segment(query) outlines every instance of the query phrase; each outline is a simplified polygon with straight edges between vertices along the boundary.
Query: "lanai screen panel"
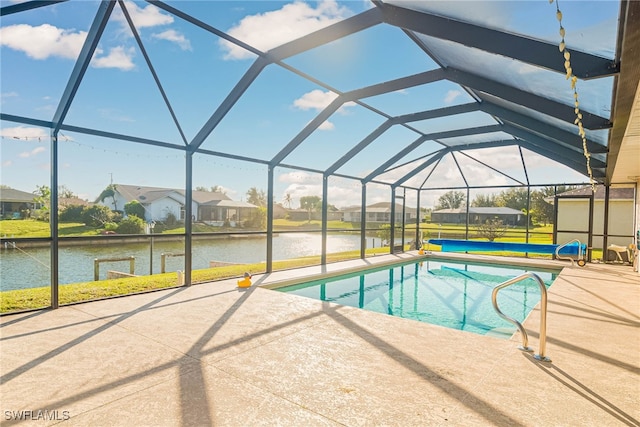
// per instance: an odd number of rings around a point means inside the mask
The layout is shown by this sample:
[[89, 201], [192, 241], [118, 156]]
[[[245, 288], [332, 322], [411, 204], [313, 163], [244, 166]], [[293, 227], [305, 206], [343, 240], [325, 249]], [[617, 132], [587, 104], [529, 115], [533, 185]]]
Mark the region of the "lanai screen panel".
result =
[[[475, 160], [481, 162], [489, 167], [497, 170], [509, 176], [515, 180], [522, 183], [527, 184], [527, 174], [517, 145], [464, 150], [458, 153], [469, 156]], [[473, 185], [484, 185], [484, 181], [473, 179]]]
[[[424, 111], [477, 102], [460, 85], [444, 80], [440, 80], [429, 83], [383, 94], [364, 98], [363, 101], [375, 108], [379, 109], [394, 117]], [[438, 68], [435, 65], [433, 69]]]
[[[353, 102], [348, 102], [341, 107], [325, 121], [288, 156], [284, 159], [282, 163], [311, 168], [319, 170], [325, 170], [339, 159], [360, 141], [365, 138], [380, 125], [385, 121], [384, 117], [364, 107]], [[353, 171], [343, 173], [353, 173]]]
[[393, 126], [348, 160], [337, 172], [363, 178], [369, 174], [387, 160], [413, 142], [419, 135], [416, 133], [402, 126], [397, 125]]
[[[436, 64], [398, 28], [388, 25], [380, 24], [302, 53], [287, 59], [284, 62], [340, 91], [345, 92], [437, 68]], [[341, 7], [352, 10], [360, 9], [364, 2], [345, 2]], [[402, 64], [402, 66], [390, 67], [389, 64]]]
[[[470, 2], [427, 2], [419, 0], [392, 0], [384, 2], [419, 11], [424, 11], [487, 27], [523, 35], [552, 43], [559, 43], [558, 24], [556, 17], [556, 4], [533, 1], [524, 2], [518, 1], [473, 1], [473, 7], [469, 7]], [[614, 56], [620, 7], [620, 1], [599, 1], [579, 2], [565, 1], [561, 3], [568, 47], [610, 58]]]
[[[500, 98], [491, 95], [481, 91], [478, 91], [481, 98], [506, 110], [511, 111], [535, 120], [555, 127], [575, 135], [575, 139], [580, 141], [576, 124], [564, 121], [552, 116]], [[604, 147], [607, 146], [610, 130], [608, 129], [594, 129], [596, 130], [585, 129], [587, 139], [597, 143]]]
[[[95, 2], [67, 2], [33, 10], [2, 16], [1, 26], [3, 39], [0, 45], [0, 56], [2, 64], [0, 68], [0, 76], [2, 83], [2, 113], [30, 117], [41, 120], [51, 120], [54, 114], [80, 52], [86, 31], [90, 28], [97, 6]], [[31, 35], [48, 30], [60, 31], [60, 41], [67, 44], [66, 49], [54, 49], [50, 46], [30, 42], [26, 35]], [[108, 54], [108, 50], [101, 55], [95, 55], [99, 58]], [[1, 6], [6, 6], [8, 2], [3, 2]]]
[[327, 99], [333, 99], [336, 95], [303, 78], [276, 65], [268, 65], [257, 77], [204, 142], [201, 148], [232, 154], [248, 156], [263, 160], [269, 160], [274, 156], [291, 140], [328, 104]]
[[[574, 95], [570, 82], [566, 79], [564, 74], [547, 70], [499, 55], [468, 47], [452, 42], [421, 35], [420, 38], [431, 51], [447, 66], [505, 84], [510, 87], [522, 90], [573, 107], [574, 101]], [[579, 80], [577, 85], [580, 96], [580, 108], [584, 111], [596, 114], [602, 117], [609, 118], [611, 111], [611, 96], [613, 85], [613, 76], [589, 80]], [[559, 64], [564, 64], [564, 59], [559, 53], [558, 60]], [[483, 64], [482, 68], [476, 65]]]
[[[519, 180], [516, 178], [499, 169], [489, 167], [486, 163], [477, 161], [475, 158], [469, 155], [464, 150], [453, 154], [464, 177], [473, 185], [480, 185], [477, 183], [487, 186], [512, 185], [526, 185], [526, 181]], [[509, 161], [517, 161], [520, 159], [509, 159]]]
[[411, 125], [425, 134], [430, 134], [438, 132], [454, 131], [461, 128], [461, 123], [464, 123], [464, 127], [469, 127], [469, 128], [494, 125], [498, 124], [498, 122], [488, 114], [477, 111], [461, 114], [457, 114], [414, 122]]

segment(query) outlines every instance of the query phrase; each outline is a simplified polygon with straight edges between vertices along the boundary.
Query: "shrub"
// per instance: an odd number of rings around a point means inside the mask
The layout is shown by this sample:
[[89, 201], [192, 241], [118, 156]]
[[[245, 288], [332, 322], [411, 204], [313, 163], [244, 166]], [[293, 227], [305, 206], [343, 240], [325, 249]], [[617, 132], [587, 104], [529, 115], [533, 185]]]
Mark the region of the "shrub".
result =
[[84, 222], [83, 217], [83, 212], [86, 206], [80, 205], [68, 205], [61, 210], [59, 214], [59, 220], [65, 222]]
[[117, 224], [114, 222], [109, 222], [104, 224], [104, 230], [107, 231], [113, 231], [115, 232], [118, 228], [118, 224]]
[[138, 201], [137, 200], [133, 200], [125, 204], [124, 208], [124, 212], [129, 216], [133, 215], [143, 219], [145, 218], [145, 209], [143, 205]]
[[145, 230], [145, 223], [142, 219], [135, 216], [129, 216], [121, 221], [118, 225], [116, 231], [119, 234], [144, 234]]
[[113, 222], [114, 218], [114, 214], [112, 213], [111, 209], [106, 206], [100, 205], [94, 205], [85, 209], [82, 214], [82, 220], [87, 226], [98, 227], [102, 227], [108, 222]]
[[177, 217], [172, 212], [168, 212], [166, 216], [164, 223], [167, 227], [168, 228], [175, 228], [178, 223]]

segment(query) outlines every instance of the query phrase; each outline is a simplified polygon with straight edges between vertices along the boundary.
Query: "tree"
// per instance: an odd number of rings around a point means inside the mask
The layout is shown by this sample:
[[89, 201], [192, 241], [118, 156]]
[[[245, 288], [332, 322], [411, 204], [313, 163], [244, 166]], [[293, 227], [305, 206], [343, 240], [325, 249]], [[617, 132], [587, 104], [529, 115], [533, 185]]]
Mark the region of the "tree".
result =
[[113, 206], [113, 210], [117, 210], [117, 204], [116, 200], [115, 195], [117, 189], [117, 185], [115, 184], [110, 184], [104, 189], [98, 197], [99, 201], [104, 203], [106, 199], [110, 197], [112, 200]]
[[496, 201], [498, 206], [507, 207], [521, 211], [526, 212], [527, 208], [528, 192], [526, 188], [511, 188], [501, 192], [497, 197]]
[[391, 235], [391, 228], [390, 224], [382, 224], [379, 228], [376, 233], [377, 237], [381, 239], [381, 244], [385, 246], [389, 244]]
[[35, 186], [38, 188], [33, 192], [35, 195], [33, 201], [41, 206], [39, 210], [40, 214], [38, 215], [38, 219], [49, 222], [50, 215], [50, 196], [51, 194], [50, 187], [45, 185], [41, 186]]
[[86, 209], [85, 209], [82, 215], [84, 223], [89, 226], [96, 227], [103, 227], [105, 223], [111, 222], [114, 218], [114, 214], [109, 207], [101, 205], [94, 205]]
[[284, 203], [290, 210], [291, 206], [292, 198], [290, 193], [286, 193], [284, 197]]
[[247, 202], [260, 207], [266, 207], [267, 203], [267, 198], [264, 190], [259, 190], [255, 187], [251, 187], [246, 193], [247, 197]]
[[502, 220], [497, 218], [487, 219], [484, 223], [477, 226], [476, 229], [479, 235], [483, 237], [488, 239], [489, 241], [493, 241], [497, 238], [502, 236], [506, 233], [507, 229], [506, 225], [503, 224]]
[[129, 216], [135, 216], [144, 220], [145, 216], [145, 208], [138, 200], [133, 200], [125, 204], [124, 209], [125, 213]]
[[252, 209], [249, 218], [244, 222], [244, 226], [248, 228], [253, 228], [263, 230], [266, 228], [267, 212], [266, 207], [259, 207], [256, 209]]
[[496, 205], [496, 196], [493, 194], [486, 195], [482, 194], [478, 194], [471, 203], [471, 205], [469, 206], [476, 207], [495, 207]]
[[67, 185], [59, 185], [58, 188], [58, 197], [63, 198], [74, 198], [78, 196], [65, 186]]
[[462, 206], [465, 199], [465, 194], [460, 191], [455, 191], [451, 190], [441, 196], [440, 197], [436, 205], [436, 210], [445, 209], [454, 209], [459, 208]]
[[321, 207], [322, 199], [318, 196], [304, 196], [300, 198], [300, 208], [305, 209], [308, 213], [308, 221], [311, 222], [311, 215], [313, 211], [317, 211]]
[[203, 186], [199, 186], [195, 187], [194, 191], [210, 192], [214, 192], [221, 193], [226, 195], [226, 191], [223, 187], [218, 185], [214, 185], [209, 188]]

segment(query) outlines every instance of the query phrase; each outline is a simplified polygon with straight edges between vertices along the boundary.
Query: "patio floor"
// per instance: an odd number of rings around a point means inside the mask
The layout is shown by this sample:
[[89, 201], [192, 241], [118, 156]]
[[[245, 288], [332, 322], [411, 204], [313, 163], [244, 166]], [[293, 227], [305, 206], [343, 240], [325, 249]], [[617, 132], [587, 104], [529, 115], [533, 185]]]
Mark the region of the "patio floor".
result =
[[[401, 426], [447, 425], [552, 426], [639, 426], [640, 418], [640, 277], [630, 266], [591, 264], [584, 268], [565, 268], [550, 289], [546, 353], [553, 361], [545, 364], [518, 350], [519, 333], [510, 340], [472, 334], [286, 294], [255, 286], [243, 291], [236, 288], [235, 280], [224, 281], [1, 317], [1, 424], [40, 425], [60, 424], [86, 426], [127, 426], [378, 425]], [[276, 273], [254, 279], [259, 286], [299, 275], [306, 276], [409, 258], [416, 254], [401, 254]], [[531, 344], [538, 351], [538, 310], [525, 321]]]

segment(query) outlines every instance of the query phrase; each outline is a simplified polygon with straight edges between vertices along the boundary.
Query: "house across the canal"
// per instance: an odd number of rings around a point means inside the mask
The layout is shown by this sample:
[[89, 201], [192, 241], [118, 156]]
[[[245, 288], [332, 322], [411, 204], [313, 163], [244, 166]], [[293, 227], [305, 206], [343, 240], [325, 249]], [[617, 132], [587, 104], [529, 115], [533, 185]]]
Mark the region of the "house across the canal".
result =
[[[526, 215], [521, 211], [506, 207], [469, 207], [469, 222], [472, 224], [481, 224], [488, 220], [499, 219], [505, 224], [510, 225], [521, 225], [526, 223]], [[467, 212], [466, 208], [457, 208], [453, 209], [442, 209], [431, 212], [431, 223], [465, 224], [467, 219]]]
[[41, 204], [35, 200], [37, 196], [33, 193], [26, 192], [10, 188], [0, 188], [0, 219], [19, 219], [28, 217], [34, 210], [41, 208]]
[[[185, 191], [181, 189], [173, 189], [120, 184], [115, 184], [113, 197], [109, 196], [102, 200], [95, 201], [114, 210], [124, 211], [124, 205], [134, 200], [136, 200], [145, 207], [145, 221], [165, 221], [170, 214], [179, 220], [185, 220]], [[221, 226], [226, 223], [230, 226], [236, 226], [243, 221], [249, 218], [258, 207], [250, 203], [239, 201], [234, 201], [225, 194], [220, 192], [192, 191], [192, 211], [196, 221], [201, 221], [213, 225]]]

